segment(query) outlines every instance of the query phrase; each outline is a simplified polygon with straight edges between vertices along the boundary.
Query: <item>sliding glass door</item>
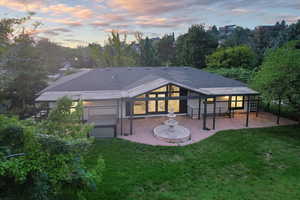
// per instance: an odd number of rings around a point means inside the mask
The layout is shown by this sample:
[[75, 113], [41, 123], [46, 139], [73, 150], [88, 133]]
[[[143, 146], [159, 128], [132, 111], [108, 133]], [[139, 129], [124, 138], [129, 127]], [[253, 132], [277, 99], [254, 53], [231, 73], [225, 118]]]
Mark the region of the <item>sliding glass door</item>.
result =
[[[162, 100], [160, 99], [158, 100], [148, 100], [148, 113], [152, 114], [159, 113], [165, 113], [166, 111], [166, 100]], [[148, 94], [149, 98], [164, 98], [167, 96], [164, 94]]]

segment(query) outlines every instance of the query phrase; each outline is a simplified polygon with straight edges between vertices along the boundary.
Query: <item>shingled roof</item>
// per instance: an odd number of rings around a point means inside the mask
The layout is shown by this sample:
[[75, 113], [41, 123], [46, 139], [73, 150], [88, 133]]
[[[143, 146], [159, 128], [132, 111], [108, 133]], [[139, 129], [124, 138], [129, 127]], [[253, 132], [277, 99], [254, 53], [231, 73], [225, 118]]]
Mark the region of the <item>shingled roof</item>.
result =
[[62, 95], [81, 95], [88, 94], [89, 98], [110, 98], [110, 96], [116, 98], [125, 97], [129, 97], [140, 94], [159, 87], [166, 84], [172, 83], [184, 87], [193, 91], [211, 95], [219, 93], [223, 91], [234, 93], [256, 94], [258, 93], [248, 88], [244, 83], [221, 76], [190, 67], [114, 67], [110, 68], [103, 68], [93, 69], [81, 72], [64, 77], [59, 80], [40, 92], [40, 96], [36, 101], [45, 101], [47, 100], [46, 96], [52, 95], [54, 98], [47, 98], [50, 100], [54, 100]]

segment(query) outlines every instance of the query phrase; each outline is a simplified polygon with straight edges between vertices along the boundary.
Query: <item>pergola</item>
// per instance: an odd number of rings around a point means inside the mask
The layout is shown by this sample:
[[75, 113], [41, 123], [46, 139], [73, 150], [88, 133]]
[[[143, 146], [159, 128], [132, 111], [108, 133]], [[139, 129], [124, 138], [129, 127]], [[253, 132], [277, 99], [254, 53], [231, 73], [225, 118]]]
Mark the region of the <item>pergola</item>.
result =
[[[148, 97], [142, 98], [135, 97], [129, 98], [122, 98], [120, 103], [121, 107], [121, 117], [120, 121], [121, 131], [121, 135], [123, 135], [124, 134], [123, 129], [123, 107], [122, 109], [123, 102], [127, 102], [129, 104], [130, 110], [129, 116], [130, 124], [130, 129], [129, 134], [132, 135], [133, 133], [133, 106], [135, 101], [161, 100], [179, 100], [198, 99], [199, 104], [198, 109], [198, 120], [202, 119], [201, 118], [201, 109], [203, 109], [203, 126], [203, 130], [210, 130], [207, 126], [207, 120], [208, 116], [207, 109], [207, 103], [208, 105], [207, 99], [212, 98], [213, 98], [213, 109], [212, 118], [213, 122], [212, 129], [214, 130], [216, 127], [216, 107], [217, 103], [229, 102], [229, 118], [234, 117], [234, 110], [230, 107], [232, 99], [232, 96], [242, 96], [247, 97], [246, 119], [245, 123], [245, 127], [249, 127], [249, 122], [250, 104], [252, 103], [256, 104], [257, 109], [256, 110], [256, 116], [258, 116], [259, 112], [259, 104], [261, 100], [260, 99], [259, 94], [240, 93], [238, 94], [225, 94], [211, 95], [207, 95], [199, 93], [194, 93], [198, 95], [194, 95], [175, 97], [168, 97], [158, 98], [160, 97], [152, 98], [146, 98]], [[229, 96], [229, 101], [221, 101], [216, 99], [220, 96]], [[203, 107], [201, 105], [202, 100], [204, 100]], [[279, 124], [279, 119], [278, 117], [277, 123]], [[240, 100], [243, 101], [245, 100]]]

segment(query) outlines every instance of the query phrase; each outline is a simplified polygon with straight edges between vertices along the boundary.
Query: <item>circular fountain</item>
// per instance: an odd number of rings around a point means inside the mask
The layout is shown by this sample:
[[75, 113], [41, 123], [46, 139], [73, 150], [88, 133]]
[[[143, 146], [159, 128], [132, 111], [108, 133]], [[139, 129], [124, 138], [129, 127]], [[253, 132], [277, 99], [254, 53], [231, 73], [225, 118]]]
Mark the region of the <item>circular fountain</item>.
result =
[[175, 120], [176, 116], [172, 110], [168, 115], [167, 115], [169, 119], [164, 122], [165, 123], [154, 128], [154, 136], [163, 141], [171, 143], [183, 143], [189, 141], [191, 137], [190, 131], [186, 128], [177, 124], [179, 123]]

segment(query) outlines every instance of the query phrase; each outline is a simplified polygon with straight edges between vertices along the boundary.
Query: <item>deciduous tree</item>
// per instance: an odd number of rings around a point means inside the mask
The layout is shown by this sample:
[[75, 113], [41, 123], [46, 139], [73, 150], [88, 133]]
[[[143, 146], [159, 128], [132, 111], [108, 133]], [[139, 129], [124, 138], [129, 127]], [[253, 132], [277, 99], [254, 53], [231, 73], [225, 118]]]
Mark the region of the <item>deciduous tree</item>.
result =
[[300, 51], [299, 47], [300, 41], [292, 41], [287, 44], [283, 47], [268, 53], [260, 69], [255, 76], [252, 82], [253, 87], [260, 91], [265, 97], [268, 101], [277, 100], [280, 98], [287, 104], [291, 106], [300, 114], [300, 55]]

